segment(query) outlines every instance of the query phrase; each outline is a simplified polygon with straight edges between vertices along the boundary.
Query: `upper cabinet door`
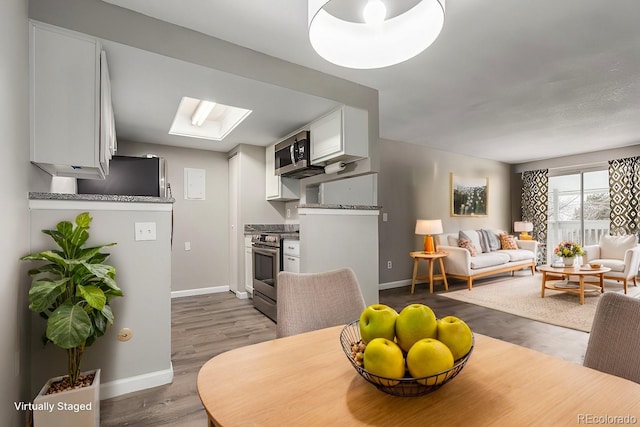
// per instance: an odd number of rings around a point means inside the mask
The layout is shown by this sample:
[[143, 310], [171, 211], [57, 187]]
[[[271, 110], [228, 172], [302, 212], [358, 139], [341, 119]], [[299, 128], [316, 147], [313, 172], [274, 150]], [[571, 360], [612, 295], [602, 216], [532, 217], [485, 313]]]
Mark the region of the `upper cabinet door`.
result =
[[[104, 91], [101, 76], [101, 46], [98, 40], [89, 36], [42, 23], [30, 21], [30, 135], [31, 161], [52, 175], [86, 178], [104, 178], [108, 161], [107, 151], [100, 150], [108, 143], [105, 139], [111, 131], [102, 132], [105, 126], [112, 126], [107, 122], [112, 119], [110, 97], [102, 99]], [[111, 115], [104, 123], [103, 114]]]
[[311, 164], [329, 163], [340, 161], [349, 162], [368, 157], [368, 112], [349, 106], [344, 106], [339, 109], [321, 118], [310, 124], [311, 144]]

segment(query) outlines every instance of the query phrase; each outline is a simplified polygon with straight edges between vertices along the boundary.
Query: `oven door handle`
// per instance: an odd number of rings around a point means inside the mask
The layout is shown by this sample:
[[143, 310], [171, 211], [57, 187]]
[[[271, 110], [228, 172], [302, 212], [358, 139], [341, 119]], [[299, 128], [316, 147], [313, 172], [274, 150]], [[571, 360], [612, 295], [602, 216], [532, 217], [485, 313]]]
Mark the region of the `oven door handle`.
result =
[[252, 245], [252, 251], [255, 253], [261, 254], [269, 256], [276, 255], [279, 253], [278, 249], [272, 248], [259, 247], [254, 245], [253, 247]]

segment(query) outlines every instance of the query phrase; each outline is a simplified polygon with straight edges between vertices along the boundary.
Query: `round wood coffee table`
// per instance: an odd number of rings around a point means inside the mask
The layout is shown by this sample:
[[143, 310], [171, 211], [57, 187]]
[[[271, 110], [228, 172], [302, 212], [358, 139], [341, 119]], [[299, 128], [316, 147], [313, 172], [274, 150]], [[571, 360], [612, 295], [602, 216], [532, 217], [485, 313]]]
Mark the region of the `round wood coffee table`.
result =
[[[567, 267], [552, 267], [548, 265], [538, 266], [538, 270], [542, 272], [541, 297], [544, 298], [545, 294], [545, 289], [574, 293], [579, 295], [580, 304], [584, 304], [584, 297], [585, 291], [589, 292], [596, 291], [602, 293], [604, 292], [604, 274], [610, 271], [610, 268], [604, 267], [597, 269], [579, 266]], [[584, 278], [588, 276], [599, 278], [599, 283], [585, 283]], [[570, 282], [570, 276], [578, 276], [578, 282]]]

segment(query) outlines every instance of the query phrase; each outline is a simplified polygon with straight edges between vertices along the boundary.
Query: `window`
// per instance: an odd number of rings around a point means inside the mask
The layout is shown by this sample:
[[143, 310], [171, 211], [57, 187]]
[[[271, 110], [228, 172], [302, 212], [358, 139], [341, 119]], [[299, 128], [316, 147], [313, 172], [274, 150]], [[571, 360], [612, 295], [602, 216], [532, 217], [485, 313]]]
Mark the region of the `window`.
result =
[[610, 208], [608, 170], [597, 170], [549, 177], [549, 202], [548, 207], [547, 258], [550, 262], [555, 259], [553, 251], [559, 242], [565, 240], [571, 240], [584, 245], [597, 244], [603, 234], [608, 234], [610, 226]]

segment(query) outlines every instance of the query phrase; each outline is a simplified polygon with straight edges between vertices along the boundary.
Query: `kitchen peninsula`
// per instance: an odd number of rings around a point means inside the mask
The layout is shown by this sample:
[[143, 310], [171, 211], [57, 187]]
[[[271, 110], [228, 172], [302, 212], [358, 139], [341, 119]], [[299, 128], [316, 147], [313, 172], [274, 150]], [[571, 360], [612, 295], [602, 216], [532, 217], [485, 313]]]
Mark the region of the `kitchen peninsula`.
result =
[[300, 233], [300, 266], [301, 272], [318, 272], [348, 267], [354, 270], [367, 305], [378, 303], [378, 218], [381, 207], [368, 205], [324, 204], [302, 204], [297, 206], [299, 219]]
[[[93, 219], [89, 233], [89, 244], [118, 243], [105, 251], [111, 254], [106, 262], [116, 267], [116, 280], [125, 295], [112, 302], [115, 320], [102, 340], [97, 341], [84, 358], [83, 370], [102, 368], [102, 383], [100, 395], [103, 399], [172, 382], [173, 375], [171, 356], [171, 248], [173, 199], [141, 196], [87, 195], [52, 193], [29, 193], [30, 236], [29, 241], [30, 253], [51, 248], [53, 242], [41, 230], [54, 228], [59, 221], [72, 221], [80, 212], [88, 212]], [[58, 368], [64, 365], [64, 353], [51, 346], [42, 347], [40, 339], [44, 323], [34, 315], [31, 324], [31, 351], [32, 392], [37, 392], [46, 379], [60, 374]], [[132, 332], [132, 338], [124, 343], [117, 340], [118, 331], [128, 327]]]

